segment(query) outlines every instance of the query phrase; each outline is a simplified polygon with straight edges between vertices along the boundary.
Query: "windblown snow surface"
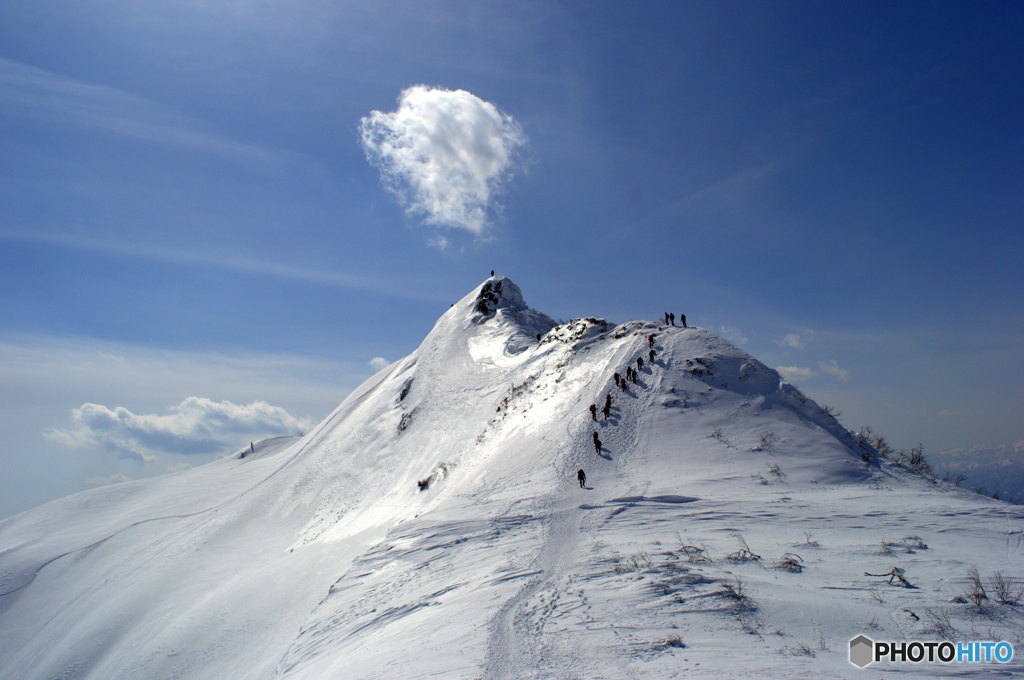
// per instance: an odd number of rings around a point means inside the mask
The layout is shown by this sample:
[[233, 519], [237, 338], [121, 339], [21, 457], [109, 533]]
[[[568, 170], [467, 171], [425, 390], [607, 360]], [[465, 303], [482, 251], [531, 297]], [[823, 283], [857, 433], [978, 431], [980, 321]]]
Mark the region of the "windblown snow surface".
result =
[[[590, 317], [562, 325], [528, 308], [511, 280], [493, 276], [443, 315], [418, 349], [368, 380], [313, 431], [301, 438], [266, 440], [229, 458], [180, 473], [80, 493], [0, 521], [0, 677], [12, 680], [90, 678], [395, 678], [857, 678], [904, 672], [926, 677], [1005, 677], [1022, 672], [1022, 663], [874, 663], [862, 671], [848, 663], [848, 641], [862, 633], [874, 640], [1008, 640], [1021, 650], [1022, 605], [965, 601], [969, 568], [976, 567], [985, 583], [997, 571], [1019, 582], [1024, 570], [1023, 509], [923, 478], [885, 460], [868, 464], [853, 435], [769, 368], [709, 331], [639, 321], [618, 325]], [[621, 391], [612, 378], [643, 356], [637, 382]], [[895, 567], [903, 568], [906, 585], [876, 576]], [[655, 334], [653, 366], [647, 361], [650, 334]], [[604, 445], [599, 455], [592, 444], [595, 431]], [[599, 412], [610, 393], [608, 420]]]

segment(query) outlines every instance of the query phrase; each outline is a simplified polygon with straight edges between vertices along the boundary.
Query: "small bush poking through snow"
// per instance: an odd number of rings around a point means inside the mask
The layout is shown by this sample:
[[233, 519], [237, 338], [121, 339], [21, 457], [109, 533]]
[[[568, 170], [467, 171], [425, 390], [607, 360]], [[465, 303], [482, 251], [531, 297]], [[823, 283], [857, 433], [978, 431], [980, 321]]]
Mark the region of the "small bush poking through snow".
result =
[[997, 570], [988, 582], [994, 598], [1002, 604], [1009, 605], [1016, 605], [1024, 595], [1024, 586], [1019, 586], [1015, 585], [1012, 579], [1006, 576]]
[[949, 611], [944, 608], [938, 609], [926, 608], [925, 613], [930, 625], [931, 630], [940, 638], [948, 640], [954, 640], [960, 638], [960, 632], [951, 623]]
[[757, 446], [750, 450], [757, 452], [772, 450], [776, 446], [778, 439], [774, 432], [769, 431], [761, 434]]
[[797, 554], [787, 552], [782, 555], [776, 564], [776, 568], [788, 571], [794, 573], [801, 573], [803, 570], [803, 559]]
[[737, 533], [731, 535], [736, 538], [740, 544], [740, 549], [737, 551], [728, 555], [726, 559], [732, 562], [740, 563], [750, 561], [755, 561], [760, 560], [760, 556], [755, 554], [750, 550], [749, 546], [743, 537]]

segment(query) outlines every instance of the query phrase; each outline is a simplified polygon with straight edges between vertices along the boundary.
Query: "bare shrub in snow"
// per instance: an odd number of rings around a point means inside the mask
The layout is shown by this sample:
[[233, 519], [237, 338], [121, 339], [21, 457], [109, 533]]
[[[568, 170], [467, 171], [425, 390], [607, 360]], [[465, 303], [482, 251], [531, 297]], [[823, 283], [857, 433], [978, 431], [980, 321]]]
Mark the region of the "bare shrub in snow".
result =
[[896, 464], [909, 470], [927, 477], [932, 477], [934, 473], [932, 466], [928, 463], [925, 455], [923, 451], [923, 444], [919, 444], [915, 447], [913, 447], [910, 451], [900, 450], [897, 455], [895, 460]]
[[989, 580], [989, 585], [994, 599], [1002, 604], [1011, 605], [1016, 605], [1024, 595], [1024, 586], [1015, 585], [1012, 579], [997, 571]]
[[966, 588], [965, 594], [969, 602], [973, 603], [976, 607], [980, 607], [985, 601], [989, 599], [977, 568], [972, 566], [968, 572], [968, 584]]
[[901, 540], [907, 549], [907, 552], [912, 552], [915, 550], [926, 550], [928, 547], [919, 536], [914, 535], [905, 537]]
[[740, 545], [740, 549], [733, 553], [727, 555], [726, 559], [732, 562], [736, 562], [740, 563], [750, 561], [756, 561], [760, 559], [760, 556], [755, 554], [750, 550], [749, 546], [741, 534], [735, 532], [732, 536], [736, 538]]
[[948, 610], [943, 608], [938, 609], [926, 608], [925, 612], [930, 628], [940, 639], [953, 640], [960, 638], [960, 633], [952, 623], [950, 619], [950, 615]]
[[816, 656], [816, 652], [806, 645], [802, 643], [793, 647], [786, 646], [780, 650], [780, 654], [787, 656], [805, 656], [813, 658]]
[[[724, 581], [722, 585], [723, 589], [719, 594], [734, 602], [738, 613], [745, 614], [756, 611], [757, 607], [747, 592], [746, 585], [741, 578], [737, 576], [733, 582]], [[749, 633], [751, 626], [747, 625]]]
[[613, 570], [617, 573], [640, 572], [651, 567], [652, 561], [649, 555], [645, 552], [641, 550], [636, 554], [624, 557], [616, 556]]
[[689, 543], [681, 537], [678, 531], [675, 535], [677, 540], [680, 544], [679, 552], [685, 556], [688, 562], [698, 564], [710, 564], [712, 561], [708, 554], [708, 550], [704, 547]]
[[794, 547], [820, 547], [818, 540], [813, 540], [811, 532], [804, 532], [805, 538], [805, 542], [801, 544], [794, 544]]
[[789, 571], [793, 573], [801, 573], [803, 570], [803, 559], [797, 554], [787, 552], [783, 554], [777, 562], [775, 566], [778, 569]]
[[891, 571], [880, 574], [875, 574], [867, 572], [863, 572], [865, 576], [869, 576], [882, 578], [887, 577], [889, 578], [888, 583], [892, 584], [895, 579], [899, 584], [910, 588], [910, 584], [904, 577], [905, 572], [902, 568], [896, 567], [892, 567]]
[[751, 451], [767, 451], [773, 449], [777, 443], [777, 437], [774, 432], [768, 431], [760, 435], [758, 444]]

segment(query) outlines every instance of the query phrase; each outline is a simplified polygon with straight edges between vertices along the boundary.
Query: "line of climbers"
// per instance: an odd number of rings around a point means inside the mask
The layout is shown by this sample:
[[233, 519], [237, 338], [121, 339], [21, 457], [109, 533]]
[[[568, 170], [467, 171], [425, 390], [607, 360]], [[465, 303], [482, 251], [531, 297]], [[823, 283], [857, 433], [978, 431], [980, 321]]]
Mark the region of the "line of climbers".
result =
[[[636, 357], [637, 369], [633, 369], [631, 365], [627, 364], [624, 378], [619, 372], [615, 372], [613, 377], [616, 386], [621, 388], [624, 393], [628, 391], [628, 382], [637, 383], [637, 370], [642, 370], [643, 366], [643, 357]], [[655, 334], [649, 334], [648, 339], [648, 360], [653, 368], [655, 360]], [[611, 393], [607, 393], [606, 401], [602, 411], [605, 421], [609, 419], [611, 408]], [[593, 433], [593, 444], [597, 454], [602, 455], [602, 443], [596, 430]], [[586, 475], [582, 468], [576, 473], [581, 487], [585, 486]], [[675, 326], [675, 315], [665, 312], [665, 324]], [[591, 412], [593, 421], [597, 421], [597, 404], [591, 404], [589, 408]], [[680, 314], [681, 326], [686, 329], [686, 318], [684, 314]]]
[[[631, 365], [627, 365], [625, 371], [625, 378], [619, 372], [615, 372], [613, 376], [616, 387], [620, 387], [623, 392], [628, 392], [628, 382], [637, 383], [637, 370], [633, 369]], [[648, 344], [649, 348], [648, 355], [649, 362], [653, 368], [655, 357], [654, 343], [655, 335], [651, 333], [648, 337]], [[609, 419], [611, 411], [612, 395], [608, 392], [604, 406], [601, 410], [605, 421]], [[602, 452], [602, 444], [596, 430], [592, 433], [595, 450], [599, 456]], [[597, 404], [590, 404], [590, 409], [593, 421], [597, 421]], [[636, 357], [637, 369], [643, 370], [643, 357]]]

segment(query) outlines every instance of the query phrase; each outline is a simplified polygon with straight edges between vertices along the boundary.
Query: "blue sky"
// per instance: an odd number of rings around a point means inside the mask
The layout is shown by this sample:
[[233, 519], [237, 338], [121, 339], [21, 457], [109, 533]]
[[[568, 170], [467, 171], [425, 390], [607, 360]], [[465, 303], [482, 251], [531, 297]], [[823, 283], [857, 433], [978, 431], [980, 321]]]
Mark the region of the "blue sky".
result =
[[[722, 334], [786, 374], [811, 397], [840, 409], [847, 427], [870, 425], [900, 447], [923, 442], [927, 452], [1024, 440], [1024, 284], [1020, 264], [1024, 249], [1024, 7], [1006, 2], [695, 3], [529, 2], [168, 2], [39, 0], [0, 5], [0, 491], [0, 516], [100, 483], [167, 472], [246, 444], [254, 431], [300, 429], [322, 418], [374, 369], [373, 358], [398, 359], [414, 349], [441, 313], [494, 270], [517, 282], [531, 306], [559, 319], [596, 314], [617, 322], [674, 313]], [[378, 144], [404, 112], [416, 116], [468, 115], [479, 136], [459, 142], [457, 125], [430, 136], [428, 152], [452, 149], [484, 193], [472, 222], [414, 208], [425, 190], [413, 170], [383, 161]], [[398, 98], [418, 84], [432, 94], [425, 108], [402, 108]], [[376, 143], [362, 140], [377, 111]], [[499, 142], [494, 158], [479, 141]]]

